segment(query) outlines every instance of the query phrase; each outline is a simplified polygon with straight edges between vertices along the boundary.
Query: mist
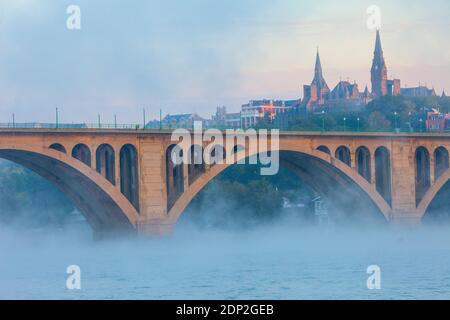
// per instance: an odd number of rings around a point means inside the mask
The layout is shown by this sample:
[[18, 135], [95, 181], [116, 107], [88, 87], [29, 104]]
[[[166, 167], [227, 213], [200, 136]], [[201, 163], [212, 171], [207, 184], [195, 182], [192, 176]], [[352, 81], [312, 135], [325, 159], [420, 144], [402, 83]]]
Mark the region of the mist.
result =
[[[69, 219], [62, 223], [51, 223], [56, 219], [46, 219], [44, 223], [36, 224], [1, 221], [0, 226], [0, 299], [292, 299], [449, 299], [450, 273], [450, 225], [441, 223], [410, 226], [397, 226], [390, 224], [375, 225], [358, 222], [337, 223], [337, 219], [317, 220], [308, 205], [304, 206], [315, 194], [303, 184], [293, 188], [288, 178], [281, 172], [282, 182], [267, 177], [262, 183], [250, 173], [258, 168], [244, 169], [233, 183], [243, 196], [240, 182], [247, 186], [250, 179], [267, 187], [261, 194], [274, 194], [269, 202], [281, 204], [283, 209], [279, 212], [276, 206], [268, 207], [264, 197], [253, 197], [253, 208], [243, 206], [239, 211], [233, 193], [223, 192], [212, 201], [205, 201], [217, 188], [229, 184], [226, 173], [204, 189], [182, 216], [171, 236], [147, 239], [125, 238], [95, 241], [91, 229], [79, 213], [71, 213], [81, 219]], [[81, 290], [66, 289], [67, 269], [69, 265], [78, 265], [81, 271]], [[367, 269], [370, 265], [379, 265], [381, 272], [381, 290], [368, 290], [366, 283], [368, 278]], [[283, 199], [286, 195], [283, 185], [297, 191], [295, 195], [288, 196], [289, 207]], [[27, 215], [28, 219], [50, 214], [36, 209]], [[330, 207], [328, 216], [343, 217], [347, 212], [335, 212]], [[1, 215], [5, 214], [3, 205]]]

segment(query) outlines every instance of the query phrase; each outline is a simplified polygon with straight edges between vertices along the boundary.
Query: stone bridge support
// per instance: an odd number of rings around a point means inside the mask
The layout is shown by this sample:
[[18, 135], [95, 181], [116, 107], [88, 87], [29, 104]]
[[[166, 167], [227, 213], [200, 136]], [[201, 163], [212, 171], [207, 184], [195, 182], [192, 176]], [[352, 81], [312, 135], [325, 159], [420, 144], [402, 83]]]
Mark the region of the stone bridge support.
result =
[[[229, 166], [258, 154], [253, 145], [247, 143], [239, 149], [236, 140], [224, 141], [225, 146], [234, 146], [231, 150], [227, 147], [223, 156], [233, 159], [234, 163], [190, 166], [186, 164], [174, 165], [168, 157], [176, 141], [171, 141], [171, 131], [64, 129], [0, 129], [0, 157], [16, 162], [34, 171], [52, 182], [66, 194], [82, 212], [94, 229], [100, 232], [119, 232], [120, 230], [142, 234], [165, 234], [170, 232], [180, 216], [191, 201], [208, 183]], [[288, 167], [308, 183], [319, 193], [345, 207], [357, 202], [369, 209], [377, 212], [384, 221], [399, 223], [416, 223], [420, 221], [433, 199], [450, 178], [449, 164], [450, 134], [416, 133], [365, 133], [335, 132], [330, 133], [302, 132], [281, 132], [279, 138], [280, 164]], [[348, 195], [354, 201], [343, 201], [344, 197]], [[358, 150], [364, 150], [364, 155], [358, 158]], [[209, 142], [204, 142], [198, 149], [205, 148]], [[215, 149], [218, 155], [223, 152], [219, 149]]]

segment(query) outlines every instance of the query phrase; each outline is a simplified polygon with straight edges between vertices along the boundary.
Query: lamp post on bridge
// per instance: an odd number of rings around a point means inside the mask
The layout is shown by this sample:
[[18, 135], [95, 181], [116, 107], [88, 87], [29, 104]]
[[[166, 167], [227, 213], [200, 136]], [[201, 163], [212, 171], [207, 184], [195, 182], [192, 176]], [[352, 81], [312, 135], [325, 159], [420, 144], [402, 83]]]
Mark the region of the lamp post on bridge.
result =
[[397, 118], [398, 113], [396, 112], [394, 112], [394, 119], [395, 127], [395, 131], [398, 131], [398, 127]]
[[114, 118], [114, 128], [117, 129], [117, 116], [115, 113]]
[[57, 130], [59, 126], [59, 118], [58, 111], [58, 107], [56, 107], [56, 115], [55, 113], [56, 119], [55, 119], [56, 121], [55, 126]]
[[325, 131], [325, 112], [323, 109], [321, 113], [322, 115], [322, 131]]
[[346, 131], [346, 117], [343, 118], [344, 124], [344, 131]]
[[98, 115], [98, 127], [100, 130], [101, 126], [101, 117], [99, 113]]
[[357, 121], [357, 131], [360, 131], [360, 119], [358, 116]]
[[146, 111], [144, 107], [143, 109], [143, 130], [145, 130], [146, 126]]
[[412, 125], [412, 113], [410, 112], [408, 113], [409, 117], [409, 124], [410, 132], [414, 131], [413, 130]]
[[15, 113], [13, 113], [12, 116], [12, 120], [13, 128], [15, 128]]

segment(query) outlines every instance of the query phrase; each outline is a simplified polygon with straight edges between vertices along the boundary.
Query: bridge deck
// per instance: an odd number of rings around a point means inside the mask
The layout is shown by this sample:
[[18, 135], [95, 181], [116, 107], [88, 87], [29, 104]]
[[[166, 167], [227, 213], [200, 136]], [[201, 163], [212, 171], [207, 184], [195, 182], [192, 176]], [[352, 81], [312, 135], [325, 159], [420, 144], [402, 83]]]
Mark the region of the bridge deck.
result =
[[[157, 130], [159, 129], [103, 129], [81, 128], [47, 129], [49, 128], [0, 128], [0, 134], [65, 134], [119, 134], [156, 135], [168, 135], [172, 134], [173, 130], [167, 129]], [[450, 138], [450, 132], [391, 132], [343, 131], [280, 131], [279, 136], [327, 136], [334, 137], [332, 136], [367, 137], [393, 137], [407, 137], [446, 138]], [[225, 134], [225, 129], [221, 131]]]

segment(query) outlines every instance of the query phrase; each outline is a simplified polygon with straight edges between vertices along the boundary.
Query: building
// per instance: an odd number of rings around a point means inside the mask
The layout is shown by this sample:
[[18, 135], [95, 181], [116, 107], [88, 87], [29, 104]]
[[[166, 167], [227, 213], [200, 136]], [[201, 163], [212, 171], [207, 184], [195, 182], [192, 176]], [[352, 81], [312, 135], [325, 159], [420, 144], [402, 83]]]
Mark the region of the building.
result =
[[323, 110], [334, 110], [345, 111], [358, 109], [364, 106], [375, 98], [387, 95], [395, 96], [401, 94], [401, 81], [397, 79], [388, 80], [388, 73], [386, 63], [383, 52], [381, 42], [380, 32], [378, 30], [376, 35], [374, 55], [371, 70], [371, 78], [372, 92], [369, 91], [366, 85], [364, 92], [359, 91], [357, 82], [350, 83], [349, 81], [341, 81], [330, 91], [323, 74], [322, 66], [319, 52], [317, 52], [314, 73], [314, 77], [310, 85], [304, 85], [303, 90], [303, 94], [304, 98], [301, 107], [310, 112], [315, 112]]
[[[436, 92], [435, 92], [434, 88], [430, 89], [425, 86], [419, 85], [418, 87], [402, 88], [401, 90], [401, 94], [405, 96], [414, 97], [423, 97], [436, 96]], [[445, 95], [445, 92], [442, 93]]]
[[365, 105], [373, 99], [372, 93], [371, 95], [366, 85], [364, 92], [360, 92], [356, 82], [352, 83], [348, 81], [340, 81], [330, 92], [330, 90], [324, 78], [322, 68], [319, 52], [316, 53], [316, 61], [314, 71], [314, 77], [310, 85], [304, 85], [303, 90], [304, 99], [300, 106], [303, 109], [309, 112], [317, 112], [323, 110], [345, 110], [358, 109]]
[[399, 79], [388, 80], [388, 73], [386, 64], [383, 53], [380, 34], [379, 30], [377, 30], [376, 35], [376, 40], [375, 44], [374, 57], [372, 63], [371, 71], [371, 75], [372, 93], [374, 97], [379, 97], [387, 95], [395, 96], [400, 94], [401, 83]]
[[[276, 117], [275, 124], [281, 128], [287, 127], [289, 123], [289, 119], [293, 117], [305, 116], [309, 113], [316, 113], [324, 111], [338, 111], [342, 112], [353, 111], [358, 111], [374, 99], [384, 96], [396, 96], [401, 94], [407, 96], [431, 96], [435, 95], [434, 89], [429, 89], [425, 86], [421, 86], [414, 88], [401, 88], [401, 79], [388, 79], [388, 71], [382, 47], [380, 32], [377, 30], [376, 35], [374, 53], [370, 72], [371, 76], [371, 92], [366, 84], [364, 91], [360, 91], [357, 83], [348, 81], [340, 81], [331, 91], [325, 79], [319, 50], [317, 50], [314, 69], [314, 76], [310, 84], [303, 86], [303, 100], [298, 99], [289, 101], [275, 100], [253, 100], [242, 106], [241, 116], [244, 127], [250, 127], [262, 122], [266, 118], [271, 120]], [[425, 113], [422, 118], [422, 123], [421, 128], [425, 128], [424, 127], [426, 117]], [[445, 91], [441, 94], [445, 98]]]
[[264, 99], [262, 100], [253, 100], [249, 101], [249, 103], [242, 105], [241, 111], [241, 115], [242, 127], [246, 128], [253, 127], [266, 121], [270, 121], [274, 120], [277, 115], [284, 113], [292, 109], [297, 105], [299, 100], [287, 100], [289, 101], [277, 100]]
[[194, 122], [197, 121], [201, 121], [203, 124], [204, 120], [204, 119], [199, 116], [198, 114], [194, 113], [191, 113], [187, 114], [182, 114], [170, 115], [170, 114], [166, 116], [162, 119], [162, 127], [166, 129], [175, 128], [191, 128], [194, 126]]
[[231, 129], [236, 129], [241, 127], [241, 114], [240, 112], [234, 113], [227, 113], [226, 107], [224, 106], [222, 107], [217, 107], [216, 112], [216, 114], [212, 116], [211, 122], [207, 125], [210, 127], [222, 128]]
[[426, 123], [426, 127], [427, 131], [434, 131], [439, 132], [446, 131], [450, 130], [450, 113], [443, 114], [436, 110], [427, 113]]
[[319, 52], [317, 49], [316, 58], [314, 73], [314, 77], [310, 85], [303, 85], [303, 105], [308, 111], [312, 111], [313, 107], [319, 105], [325, 104], [325, 101], [328, 100], [330, 94], [330, 90], [323, 76], [323, 72]]

